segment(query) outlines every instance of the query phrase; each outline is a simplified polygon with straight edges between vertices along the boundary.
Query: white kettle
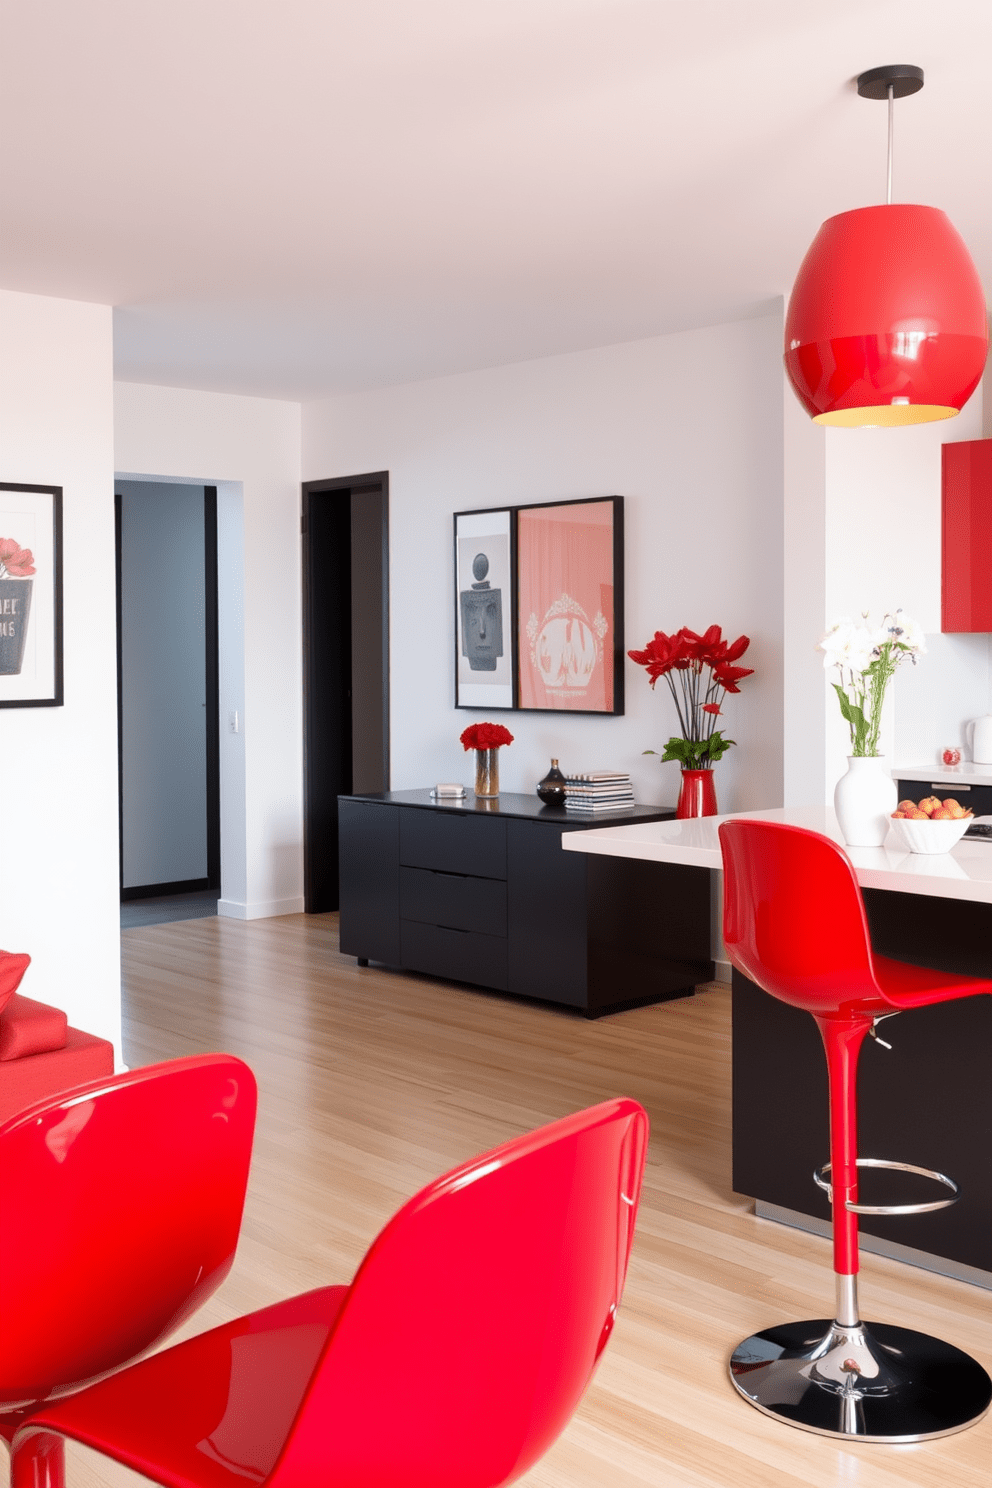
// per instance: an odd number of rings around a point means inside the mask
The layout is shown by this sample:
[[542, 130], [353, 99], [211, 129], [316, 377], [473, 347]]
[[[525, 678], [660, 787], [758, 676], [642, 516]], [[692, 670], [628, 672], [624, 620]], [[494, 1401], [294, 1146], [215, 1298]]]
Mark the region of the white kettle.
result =
[[977, 764], [992, 764], [992, 712], [972, 721], [968, 726], [970, 730], [972, 759]]

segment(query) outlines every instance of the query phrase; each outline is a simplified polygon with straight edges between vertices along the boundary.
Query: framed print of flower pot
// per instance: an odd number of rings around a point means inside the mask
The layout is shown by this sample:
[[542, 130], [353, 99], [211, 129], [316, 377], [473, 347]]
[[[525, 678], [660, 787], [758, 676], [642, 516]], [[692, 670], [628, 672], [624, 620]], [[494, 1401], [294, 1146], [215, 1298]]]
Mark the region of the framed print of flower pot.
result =
[[623, 714], [623, 497], [617, 496], [519, 507], [516, 511], [518, 682], [519, 709], [614, 714]]
[[454, 514], [456, 599], [456, 707], [512, 709], [514, 702], [513, 512], [508, 508]]
[[62, 618], [62, 487], [0, 483], [0, 707], [62, 706], [63, 702]]

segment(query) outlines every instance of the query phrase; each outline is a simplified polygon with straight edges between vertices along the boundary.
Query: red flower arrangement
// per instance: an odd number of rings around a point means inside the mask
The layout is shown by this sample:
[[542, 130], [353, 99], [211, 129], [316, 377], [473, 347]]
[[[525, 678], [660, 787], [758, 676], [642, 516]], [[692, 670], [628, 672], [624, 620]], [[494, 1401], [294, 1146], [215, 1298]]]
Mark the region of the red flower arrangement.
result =
[[460, 740], [465, 750], [498, 748], [512, 743], [515, 738], [504, 725], [486, 722], [471, 725], [464, 730], [460, 736]]
[[8, 577], [27, 577], [35, 574], [33, 555], [31, 550], [21, 548], [15, 539], [0, 538], [0, 578]]
[[[681, 737], [673, 736], [665, 747], [661, 762], [677, 760], [684, 769], [709, 769], [735, 741], [726, 738], [715, 728], [724, 694], [740, 692], [738, 684], [744, 677], [753, 674], [753, 669], [734, 665], [748, 648], [750, 641], [746, 634], [731, 642], [723, 640], [720, 626], [711, 626], [702, 636], [684, 627], [670, 636], [658, 631], [642, 651], [631, 650], [628, 655], [647, 670], [653, 689], [659, 677], [665, 676], [674, 700], [681, 728]], [[677, 688], [673, 672], [678, 674], [679, 684]]]

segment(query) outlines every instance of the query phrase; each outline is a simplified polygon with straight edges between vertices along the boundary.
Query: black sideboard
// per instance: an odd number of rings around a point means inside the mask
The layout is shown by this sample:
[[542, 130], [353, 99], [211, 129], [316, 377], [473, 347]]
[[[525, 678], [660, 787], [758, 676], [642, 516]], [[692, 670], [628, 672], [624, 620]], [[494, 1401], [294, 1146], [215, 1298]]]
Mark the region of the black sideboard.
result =
[[574, 1007], [589, 1017], [691, 994], [696, 984], [712, 979], [709, 870], [619, 858], [565, 853], [561, 845], [562, 832], [671, 819], [674, 811], [643, 807], [578, 819], [561, 807], [545, 807], [536, 797], [505, 793], [490, 801], [467, 794], [463, 802], [436, 802], [427, 790], [339, 797], [340, 948], [357, 959]]

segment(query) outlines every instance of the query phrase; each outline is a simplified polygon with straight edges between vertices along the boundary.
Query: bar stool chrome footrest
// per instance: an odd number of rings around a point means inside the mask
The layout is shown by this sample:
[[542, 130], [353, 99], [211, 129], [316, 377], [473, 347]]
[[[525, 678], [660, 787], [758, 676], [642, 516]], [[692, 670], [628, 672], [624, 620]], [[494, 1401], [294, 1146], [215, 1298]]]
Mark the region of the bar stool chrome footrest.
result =
[[882, 1323], [843, 1325], [823, 1319], [780, 1325], [752, 1335], [736, 1348], [730, 1364], [731, 1380], [741, 1395], [764, 1413], [805, 1430], [834, 1437], [843, 1436], [868, 1442], [909, 1443], [953, 1434], [982, 1419], [992, 1403], [992, 1379], [976, 1361], [954, 1346], [921, 1333]]
[[[954, 1204], [960, 1196], [958, 1185], [951, 1179], [938, 1171], [903, 1162], [871, 1158], [856, 1158], [856, 1165], [860, 1168], [884, 1169], [905, 1172], [933, 1180], [951, 1190], [951, 1197], [919, 1204], [883, 1205], [870, 1205], [846, 1202], [844, 1206], [849, 1212], [868, 1215], [894, 1216], [927, 1213], [947, 1208]], [[828, 1194], [829, 1199], [833, 1204], [833, 1189], [826, 1176], [830, 1172], [832, 1164], [828, 1162], [813, 1173], [814, 1182]]]

